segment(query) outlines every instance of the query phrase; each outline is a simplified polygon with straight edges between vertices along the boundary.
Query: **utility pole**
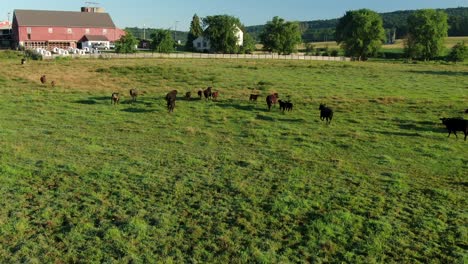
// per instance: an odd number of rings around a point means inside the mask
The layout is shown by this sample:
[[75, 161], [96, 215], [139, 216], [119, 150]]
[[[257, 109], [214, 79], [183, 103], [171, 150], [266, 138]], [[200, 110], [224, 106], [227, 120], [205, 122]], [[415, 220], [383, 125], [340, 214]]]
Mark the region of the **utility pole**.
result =
[[10, 18], [10, 14], [12, 13], [8, 12], [7, 14], [8, 18], [7, 16], [8, 20], [8, 25], [9, 23], [8, 27], [9, 31], [9, 34], [11, 34], [11, 29]]
[[143, 28], [143, 39], [146, 40], [146, 34], [145, 30], [146, 26], [144, 23]]

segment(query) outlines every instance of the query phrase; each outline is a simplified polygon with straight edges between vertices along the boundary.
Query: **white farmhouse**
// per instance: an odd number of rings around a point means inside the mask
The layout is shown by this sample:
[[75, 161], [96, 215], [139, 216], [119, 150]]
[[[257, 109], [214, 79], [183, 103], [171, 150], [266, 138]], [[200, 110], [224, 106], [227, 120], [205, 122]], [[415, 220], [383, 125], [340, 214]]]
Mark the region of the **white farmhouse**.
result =
[[[204, 52], [205, 51], [210, 51], [211, 49], [210, 40], [201, 36], [194, 40], [193, 41], [193, 46], [196, 51]], [[244, 35], [241, 29], [237, 26], [235, 28], [235, 35], [237, 38], [237, 43], [235, 43], [239, 46], [242, 46], [243, 44], [243, 35]]]

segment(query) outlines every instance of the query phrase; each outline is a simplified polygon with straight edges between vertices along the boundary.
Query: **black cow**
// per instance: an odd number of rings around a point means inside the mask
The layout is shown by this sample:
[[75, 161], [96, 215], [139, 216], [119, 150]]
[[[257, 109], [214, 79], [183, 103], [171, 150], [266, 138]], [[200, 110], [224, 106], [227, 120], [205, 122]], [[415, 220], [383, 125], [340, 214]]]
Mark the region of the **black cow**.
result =
[[327, 124], [331, 123], [331, 121], [333, 117], [333, 110], [325, 105], [326, 104], [320, 104], [319, 108], [320, 112], [320, 119], [323, 120], [321, 121], [326, 120]]
[[197, 93], [199, 97], [199, 99], [202, 99], [203, 91], [204, 90], [199, 90]]
[[174, 111], [176, 98], [177, 92], [177, 90], [174, 90], [168, 93], [167, 94], [165, 98], [167, 102], [167, 106], [168, 110], [169, 113]]
[[456, 130], [457, 131], [463, 131], [465, 136], [464, 139], [466, 141], [468, 133], [468, 120], [466, 120], [462, 118], [441, 118], [442, 123], [445, 125], [449, 133], [448, 136], [449, 138], [452, 132], [453, 132], [457, 138]]
[[210, 99], [212, 96], [212, 87], [209, 87], [203, 91], [204, 96], [206, 99]]

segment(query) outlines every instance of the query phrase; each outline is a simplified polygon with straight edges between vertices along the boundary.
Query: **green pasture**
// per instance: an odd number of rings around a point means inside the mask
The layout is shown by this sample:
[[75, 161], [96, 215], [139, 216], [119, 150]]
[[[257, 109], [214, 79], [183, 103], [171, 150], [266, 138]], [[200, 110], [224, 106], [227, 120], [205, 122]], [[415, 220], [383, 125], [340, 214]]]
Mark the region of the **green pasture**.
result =
[[[463, 141], [463, 132], [449, 138], [439, 118], [461, 116], [468, 105], [468, 65], [464, 64], [288, 61], [280, 60], [185, 60], [153, 59], [29, 61], [20, 66], [20, 54], [2, 52], [0, 72], [0, 199], [0, 263], [466, 263], [468, 246], [468, 141]], [[266, 112], [265, 96], [273, 91], [294, 103], [294, 111], [283, 113], [276, 107]], [[184, 100], [183, 95], [189, 90], [194, 98], [198, 90], [208, 86], [220, 92], [219, 101]], [[319, 119], [319, 103], [325, 103], [336, 111], [332, 123], [327, 125]], [[166, 113], [164, 95], [175, 88], [179, 92], [174, 113]], [[146, 92], [133, 104], [128, 93], [130, 87]], [[123, 97], [118, 105], [111, 105], [110, 94], [118, 91]], [[247, 101], [251, 93], [262, 94], [256, 103]], [[44, 73], [49, 82], [43, 86], [38, 80]], [[53, 80], [58, 84], [53, 89], [49, 83]]]

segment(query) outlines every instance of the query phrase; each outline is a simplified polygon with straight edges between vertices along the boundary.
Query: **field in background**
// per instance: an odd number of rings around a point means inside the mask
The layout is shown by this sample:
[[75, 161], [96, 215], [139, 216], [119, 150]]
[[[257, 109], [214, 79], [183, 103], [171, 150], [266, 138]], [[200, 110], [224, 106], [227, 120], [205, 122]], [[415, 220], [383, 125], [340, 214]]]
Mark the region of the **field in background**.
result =
[[[464, 64], [424, 64], [250, 60], [175, 60], [161, 59], [29, 61], [26, 65], [19, 65], [20, 57], [10, 53], [1, 53], [0, 83], [3, 91], [0, 101], [0, 262], [10, 263], [91, 262], [229, 262], [236, 263], [255, 262], [276, 263], [280, 262], [415, 263], [421, 262], [462, 263], [467, 261], [468, 235], [467, 200], [468, 173], [467, 143], [460, 137], [448, 137], [439, 117], [462, 116], [468, 105], [468, 66]], [[294, 102], [294, 111], [282, 114], [277, 107], [267, 113], [264, 97], [273, 91]], [[182, 100], [185, 91], [195, 92], [208, 86], [220, 91], [220, 101]], [[331, 126], [319, 121], [319, 103], [326, 103], [336, 110]], [[176, 88], [179, 94], [174, 113], [169, 115], [165, 108], [164, 94]], [[146, 92], [133, 105], [127, 93], [132, 86]], [[115, 91], [124, 95], [120, 105], [110, 105], [110, 94]], [[38, 83], [42, 73], [58, 84], [55, 88]], [[251, 92], [262, 94], [257, 103], [247, 102]]]

